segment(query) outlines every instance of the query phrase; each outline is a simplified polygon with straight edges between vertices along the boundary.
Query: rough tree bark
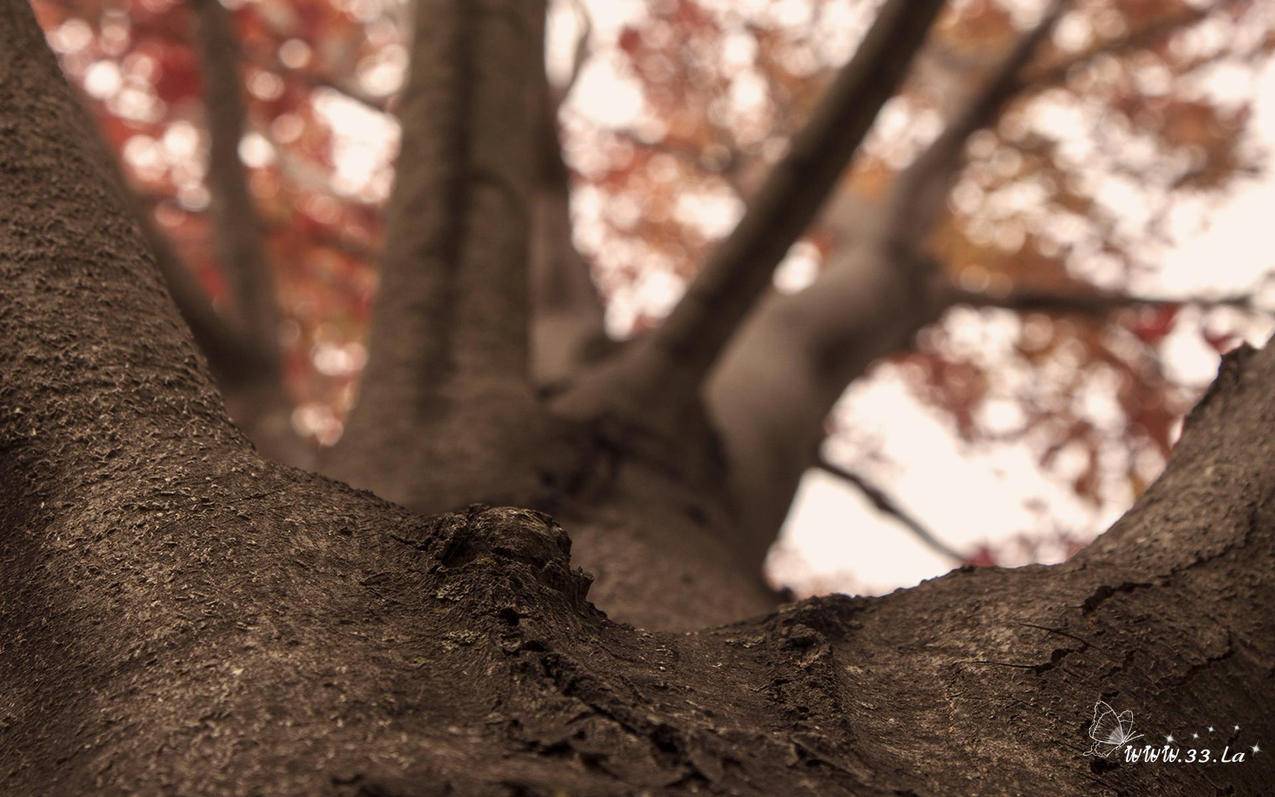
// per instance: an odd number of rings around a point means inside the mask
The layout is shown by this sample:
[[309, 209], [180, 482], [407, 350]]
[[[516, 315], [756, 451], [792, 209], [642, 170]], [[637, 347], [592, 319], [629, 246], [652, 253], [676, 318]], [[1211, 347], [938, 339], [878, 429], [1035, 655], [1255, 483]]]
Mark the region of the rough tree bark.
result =
[[1097, 696], [1133, 710], [1146, 733], [1232, 722], [1257, 741], [1272, 738], [1275, 676], [1275, 346], [1229, 354], [1213, 388], [1192, 414], [1166, 473], [1104, 537], [1065, 566], [961, 571], [881, 599], [811, 599], [732, 625], [682, 632], [644, 630], [610, 620], [588, 602], [589, 579], [571, 564], [571, 540], [548, 516], [528, 509], [480, 507], [426, 518], [334, 481], [264, 461], [229, 421], [139, 235], [87, 141], [88, 130], [25, 1], [1, 0], [0, 13], [0, 492], [0, 789], [13, 794], [311, 794], [378, 795], [685, 792], [776, 794], [1260, 793], [1273, 773], [1267, 756], [1227, 767], [1121, 765], [1085, 757], [1087, 723]]

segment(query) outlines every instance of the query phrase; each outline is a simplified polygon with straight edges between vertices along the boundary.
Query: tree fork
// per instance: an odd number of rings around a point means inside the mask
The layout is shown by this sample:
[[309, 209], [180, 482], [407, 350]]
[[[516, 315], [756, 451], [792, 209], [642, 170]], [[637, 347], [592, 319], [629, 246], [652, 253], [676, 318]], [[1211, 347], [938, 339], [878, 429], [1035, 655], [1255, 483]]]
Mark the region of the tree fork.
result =
[[1275, 346], [1228, 354], [1214, 386], [1193, 412], [1165, 473], [1107, 535], [1066, 565], [964, 570], [880, 599], [810, 599], [746, 622], [686, 633], [649, 632], [609, 621], [587, 603], [588, 578], [570, 568], [568, 538], [549, 518], [526, 509], [481, 507], [426, 519], [323, 478], [262, 462], [230, 425], [137, 233], [83, 141], [87, 130], [25, 1], [0, 0], [0, 340], [0, 489], [0, 584], [0, 784], [10, 793], [395, 795], [653, 791], [776, 794], [1260, 793], [1273, 775], [1269, 757], [1230, 767], [1101, 765], [1084, 755], [1087, 723], [1098, 696], [1134, 712], [1139, 729], [1151, 733], [1231, 721], [1262, 742], [1275, 734], [1275, 680]]
[[773, 168], [734, 230], [715, 248], [669, 316], [650, 335], [580, 378], [555, 403], [560, 410], [576, 418], [612, 414], [662, 427], [663, 434], [677, 436], [688, 408], [697, 406], [705, 378], [735, 332], [770, 282], [775, 267], [814, 218], [874, 122], [880, 108], [895, 93], [943, 5], [942, 0], [888, 0], [853, 57], [839, 72], [801, 131], [791, 140], [787, 155]]

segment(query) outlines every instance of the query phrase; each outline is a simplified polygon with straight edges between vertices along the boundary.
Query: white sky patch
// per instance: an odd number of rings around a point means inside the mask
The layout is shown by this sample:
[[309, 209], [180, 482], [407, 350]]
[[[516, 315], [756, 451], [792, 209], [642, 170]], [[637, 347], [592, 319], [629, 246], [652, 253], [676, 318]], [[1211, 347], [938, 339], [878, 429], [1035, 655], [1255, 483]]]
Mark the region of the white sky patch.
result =
[[774, 284], [777, 289], [786, 293], [794, 293], [811, 285], [818, 275], [821, 258], [816, 247], [807, 241], [802, 240], [793, 245], [776, 269], [774, 277]]
[[266, 139], [258, 133], [253, 132], [246, 135], [241, 139], [238, 150], [240, 159], [250, 168], [261, 168], [275, 161], [274, 149]]
[[317, 90], [313, 102], [315, 113], [332, 129], [334, 169], [332, 183], [335, 189], [347, 195], [360, 195], [375, 189], [374, 179], [378, 171], [385, 167], [397, 148], [398, 128], [392, 117], [374, 111], [335, 92]]
[[729, 233], [742, 214], [744, 207], [742, 202], [732, 194], [726, 193], [689, 192], [679, 195], [676, 204], [676, 212], [679, 218], [697, 229], [708, 238], [720, 238]]
[[100, 60], [89, 66], [84, 75], [84, 88], [93, 98], [104, 99], [114, 95], [121, 88], [123, 81], [118, 65], [112, 61]]
[[[1020, 500], [1025, 495], [1048, 495], [1053, 519], [1078, 529], [1090, 528], [1101, 515], [1040, 469], [1035, 454], [1024, 445], [983, 452], [962, 447], [939, 415], [917, 401], [899, 375], [886, 372], [852, 388], [853, 399], [845, 401], [837, 412], [843, 424], [880, 429], [885, 457], [899, 465], [872, 477], [935, 534], [960, 551], [1035, 529], [1039, 520]], [[799, 562], [786, 565], [798, 588], [803, 581], [819, 581], [848, 572], [860, 591], [877, 594], [945, 573], [954, 565], [921, 543], [891, 519], [878, 514], [858, 493], [830, 475], [812, 471], [806, 476], [778, 543], [796, 555]], [[771, 575], [783, 579], [783, 571]]]
[[610, 58], [595, 58], [584, 68], [572, 93], [569, 103], [571, 110], [599, 126], [617, 128], [632, 127], [644, 114], [644, 102], [640, 88], [630, 79], [621, 75]]

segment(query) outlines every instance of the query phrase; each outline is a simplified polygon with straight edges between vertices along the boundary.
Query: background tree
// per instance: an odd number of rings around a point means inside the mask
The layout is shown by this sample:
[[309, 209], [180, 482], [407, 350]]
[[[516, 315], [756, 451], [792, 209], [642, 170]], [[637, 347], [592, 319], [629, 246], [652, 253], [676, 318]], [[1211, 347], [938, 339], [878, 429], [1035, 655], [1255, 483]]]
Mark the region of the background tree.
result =
[[[282, 195], [284, 152], [250, 129], [238, 85], [234, 28], [215, 2], [138, 10], [161, 36], [198, 30], [199, 54], [175, 46], [174, 63], [201, 61], [210, 158], [176, 201], [208, 205], [230, 312], [216, 316], [150, 225], [145, 194], [130, 204], [60, 76], [25, 2], [0, 5], [0, 278], [5, 286], [0, 400], [5, 584], [2, 726], [7, 785], [15, 789], [398, 794], [566, 789], [850, 793], [1254, 789], [1270, 775], [1264, 757], [1226, 769], [1115, 766], [1081, 756], [1095, 695], [1135, 706], [1148, 730], [1236, 723], [1227, 744], [1269, 738], [1272, 570], [1272, 350], [1236, 349], [1191, 417], [1168, 470], [1109, 533], [1062, 566], [969, 570], [881, 599], [817, 598], [778, 608], [760, 565], [801, 472], [815, 462], [824, 417], [846, 384], [957, 303], [1060, 309], [1098, 317], [1147, 300], [1095, 289], [1078, 278], [990, 293], [953, 280], [922, 242], [932, 230], [978, 242], [943, 214], [972, 139], [1033, 82], [1068, 74], [1096, 54], [1160, 47], [1172, 24], [1070, 54], [1048, 50], [1064, 22], [1096, 9], [1052, 5], [1002, 50], [943, 126], [857, 207], [857, 231], [806, 291], [768, 295], [779, 262], [823, 212], [856, 151], [870, 170], [872, 125], [959, 17], [933, 27], [942, 3], [889, 0], [781, 150], [772, 145], [739, 222], [711, 248], [668, 318], [621, 346], [598, 336], [600, 312], [569, 237], [564, 166], [552, 121], [562, 93], [542, 78], [544, 6], [523, 2], [420, 2], [414, 9], [405, 88], [392, 104], [402, 135], [360, 397], [338, 446], [320, 454], [317, 467], [408, 508], [261, 457], [222, 413], [209, 372], [264, 453], [301, 457], [278, 419], [300, 321], [271, 336], [277, 306], [261, 294], [287, 272], [252, 199]], [[133, 18], [114, 11], [99, 16], [100, 32], [46, 9], [52, 44], [66, 54], [94, 46], [129, 50]], [[107, 94], [142, 121], [159, 106], [99, 58], [83, 70], [89, 95]], [[369, 206], [299, 194], [349, 236]], [[268, 95], [288, 88], [273, 60], [246, 81]], [[289, 37], [271, 54], [304, 67], [317, 48]], [[1230, 4], [1207, 10], [1175, 6], [1181, 26], [1248, 9]], [[328, 71], [295, 78], [380, 103]], [[648, 35], [625, 30], [619, 44], [649, 68]], [[711, 15], [677, 2], [678, 19], [713, 36]], [[126, 164], [151, 157], [129, 131]], [[164, 147], [194, 146], [189, 122]], [[530, 508], [461, 509], [476, 500]]]
[[[1216, 75], [1252, 79], [1272, 46], [1270, 10], [1250, 2], [1140, 2], [1076, 3], [1059, 28], [1030, 38], [1031, 13], [984, 1], [954, 4], [851, 168], [782, 263], [779, 296], [754, 313], [706, 384], [713, 417], [732, 462], [731, 477], [763, 550], [788, 509], [801, 474], [822, 462], [879, 493], [893, 469], [879, 442], [829, 412], [851, 383], [898, 374], [972, 447], [1021, 445], [1100, 518], [1128, 505], [1161, 469], [1182, 415], [1203, 386], [1164, 364], [1165, 350], [1193, 335], [1219, 351], [1268, 330], [1270, 303], [1261, 282], [1218, 293], [1160, 295], [1157, 262], [1198, 208], [1258, 169], [1261, 157], [1246, 134], [1252, 95], [1213, 91]], [[184, 3], [61, 2], [37, 5], [66, 70], [83, 85], [153, 224], [171, 285], [239, 421], [274, 458], [305, 465], [341, 435], [361, 369], [398, 121], [387, 111], [404, 76], [407, 15], [399, 5], [250, 3], [228, 15], [207, 4], [197, 16]], [[876, 11], [872, 3], [830, 1], [748, 6], [680, 1], [655, 4], [622, 27], [597, 31], [582, 5], [553, 5], [558, 85], [546, 87], [545, 114], [561, 107], [565, 163], [550, 129], [536, 185], [531, 355], [535, 384], [559, 386], [578, 363], [608, 349], [604, 312], [612, 335], [629, 337], [651, 327], [757, 187]], [[1021, 538], [1028, 559], [1066, 555], [1098, 530], [1061, 520], [1062, 510], [1031, 494], [1022, 500], [1043, 508], [1039, 527]], [[570, 98], [579, 77], [607, 75], [633, 96], [606, 116]], [[894, 225], [907, 230], [911, 278], [891, 267], [899, 257], [874, 255]], [[956, 550], [936, 539], [936, 549], [955, 561], [1022, 561], [1011, 549]], [[906, 319], [876, 297], [911, 289], [923, 281], [927, 296]], [[962, 343], [980, 325], [1004, 342], [996, 352]], [[575, 184], [575, 225], [567, 212], [569, 177]], [[1112, 411], [1094, 413], [1091, 396]], [[892, 309], [874, 321], [869, 308]]]

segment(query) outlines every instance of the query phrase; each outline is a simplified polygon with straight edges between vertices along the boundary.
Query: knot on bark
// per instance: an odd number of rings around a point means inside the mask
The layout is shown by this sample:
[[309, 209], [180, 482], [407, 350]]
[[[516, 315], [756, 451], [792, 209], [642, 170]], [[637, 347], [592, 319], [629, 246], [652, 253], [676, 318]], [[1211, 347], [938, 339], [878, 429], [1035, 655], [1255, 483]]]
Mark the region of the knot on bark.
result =
[[[538, 582], [565, 596], [573, 602], [584, 603], [592, 580], [585, 572], [570, 565], [570, 537], [548, 514], [522, 508], [473, 505], [464, 512], [445, 515], [437, 523], [433, 545], [439, 565], [450, 571], [465, 570], [471, 563], [481, 563], [486, 570], [494, 566], [507, 571], [509, 576], [528, 573]], [[485, 573], [478, 578], [489, 578]]]

